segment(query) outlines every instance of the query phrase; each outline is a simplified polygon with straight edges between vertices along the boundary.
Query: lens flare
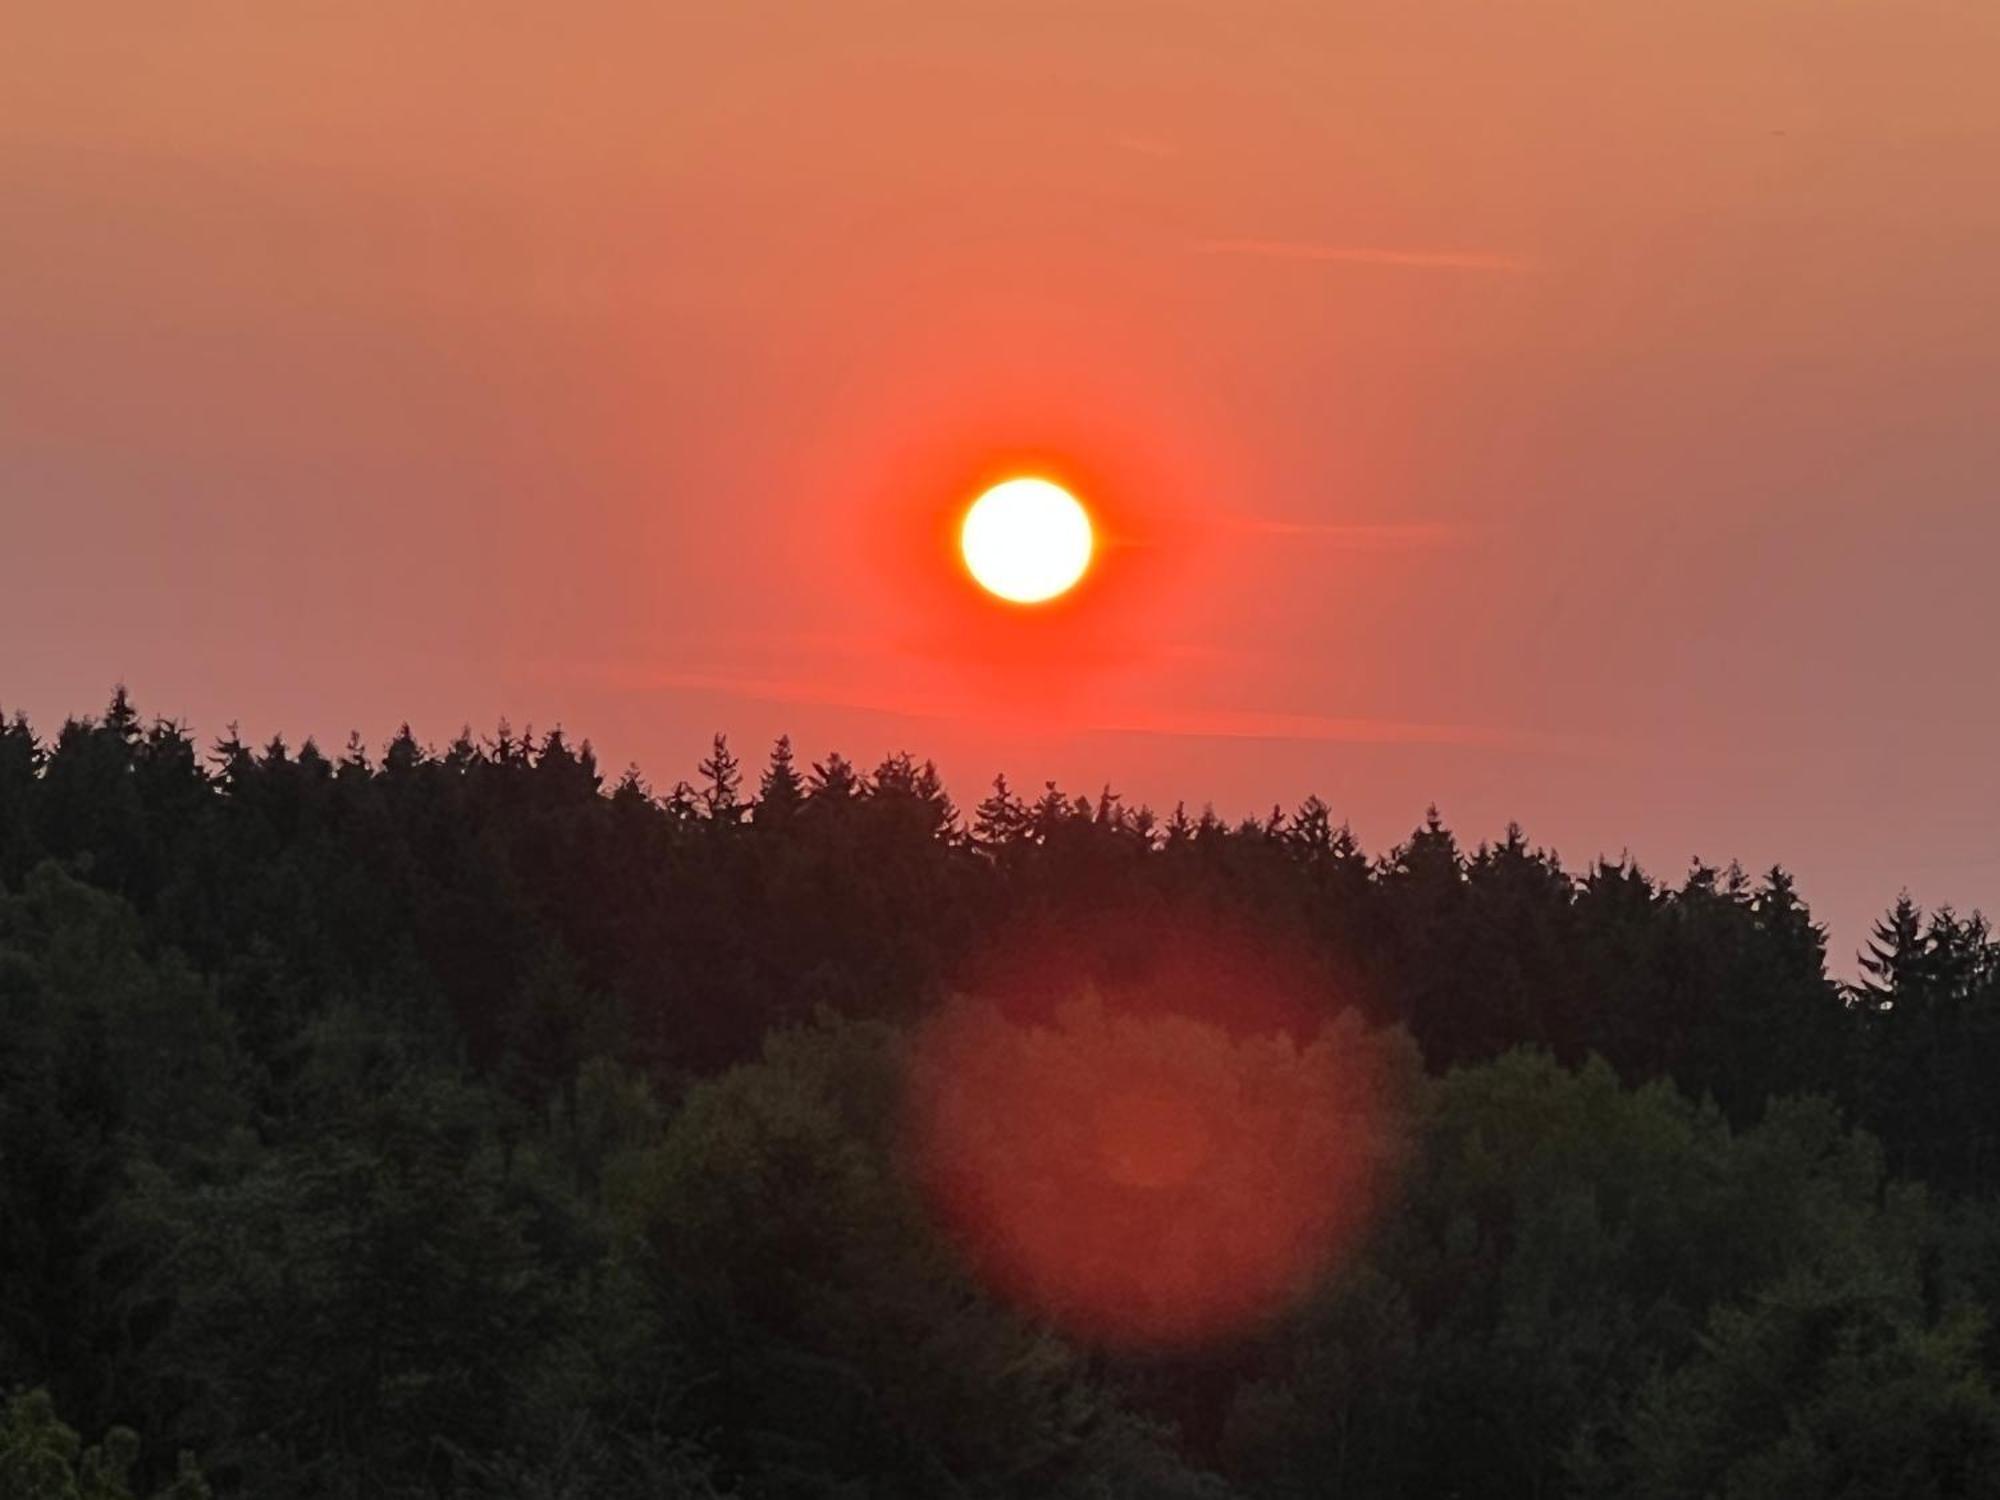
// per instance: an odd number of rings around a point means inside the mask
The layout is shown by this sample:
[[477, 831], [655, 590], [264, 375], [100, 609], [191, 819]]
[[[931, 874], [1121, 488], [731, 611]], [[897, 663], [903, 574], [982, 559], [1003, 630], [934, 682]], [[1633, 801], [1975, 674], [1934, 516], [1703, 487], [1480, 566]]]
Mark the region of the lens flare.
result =
[[[910, 1071], [909, 1120], [918, 1178], [940, 1220], [977, 1275], [995, 1292], [1079, 1338], [1108, 1345], [1160, 1349], [1198, 1345], [1248, 1331], [1302, 1297], [1364, 1226], [1392, 1147], [1399, 1052], [1346, 1015], [1307, 1032], [1260, 1024], [1279, 1011], [1268, 995], [1209, 995], [1190, 1005], [1177, 1002], [1174, 958], [1164, 954], [1150, 982], [1079, 991], [1075, 977], [1086, 966], [1044, 957], [1045, 997], [1066, 982], [1072, 999], [1028, 1015], [997, 1001], [961, 1001], [933, 1019], [919, 1036]], [[1246, 1019], [1250, 1029], [1228, 1025], [1223, 1011]]]
[[982, 587], [1002, 599], [1021, 604], [1040, 604], [1066, 592], [1080, 580], [1090, 563], [1094, 546], [1093, 528], [1085, 508], [1063, 487], [1039, 478], [1017, 478], [994, 486], [979, 497], [967, 511], [960, 530], [960, 548], [968, 570]]

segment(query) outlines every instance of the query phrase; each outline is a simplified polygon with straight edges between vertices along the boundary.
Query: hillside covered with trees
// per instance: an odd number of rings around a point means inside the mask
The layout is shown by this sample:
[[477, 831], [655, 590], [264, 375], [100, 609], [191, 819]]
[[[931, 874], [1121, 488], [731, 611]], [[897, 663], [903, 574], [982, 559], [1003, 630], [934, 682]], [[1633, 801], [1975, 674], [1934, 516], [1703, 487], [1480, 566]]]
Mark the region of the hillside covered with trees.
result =
[[[1786, 873], [1697, 867], [1668, 882], [1624, 862], [1568, 869], [1517, 831], [1469, 848], [1434, 813], [1395, 848], [1370, 854], [1319, 800], [1240, 825], [1049, 788], [956, 806], [925, 762], [739, 762], [721, 737], [687, 784], [611, 779], [562, 732], [342, 750], [216, 742], [140, 716], [121, 691], [101, 718], [0, 733], [0, 1496], [653, 1497], [1955, 1496], [2000, 1494], [2000, 945], [1981, 920], [1900, 900], [1884, 915], [1852, 987], [1830, 978], [1824, 936]], [[962, 1097], [929, 1041], [939, 1016], [974, 1016], [977, 1059], [1024, 1058], [1038, 1091], [975, 1121], [985, 1169], [1025, 1203], [1062, 1164], [1065, 1058], [1149, 1046], [1144, 996], [1173, 990], [1176, 1086], [1245, 1105], [1330, 1057], [1370, 1103], [1366, 1200], [1307, 1286], [1197, 1339], [1105, 1338], [995, 1275], [912, 1166], [908, 1100]], [[1081, 1296], [1144, 1280], [1137, 1255], [1094, 1265]], [[1257, 999], [1278, 984], [1296, 1001], [1265, 1045]], [[1168, 1202], [1139, 1162], [1118, 1203]], [[1236, 1214], [1284, 1217], [1268, 1193]]]

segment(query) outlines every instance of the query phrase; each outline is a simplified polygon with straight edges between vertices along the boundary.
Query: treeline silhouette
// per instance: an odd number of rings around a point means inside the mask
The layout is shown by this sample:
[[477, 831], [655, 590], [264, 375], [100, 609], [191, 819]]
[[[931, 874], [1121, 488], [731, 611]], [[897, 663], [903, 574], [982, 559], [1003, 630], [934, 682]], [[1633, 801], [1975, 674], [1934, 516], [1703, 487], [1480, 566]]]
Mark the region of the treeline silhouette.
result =
[[[799, 762], [785, 740], [748, 770], [719, 735], [693, 778], [656, 795], [634, 770], [607, 785], [586, 743], [507, 729], [427, 749], [406, 728], [381, 751], [197, 742], [185, 725], [143, 720], [120, 689], [105, 712], [42, 737], [21, 717], [0, 725], [0, 1381], [0, 1495], [169, 1493], [324, 1496], [2000, 1495], [2000, 1409], [1987, 1383], [2000, 1352], [1985, 1315], [2000, 1293], [2000, 949], [1982, 920], [1899, 900], [1876, 928], [1855, 986], [1829, 976], [1825, 939], [1787, 874], [1698, 866], [1668, 883], [1623, 860], [1569, 870], [1519, 832], [1467, 849], [1434, 812], [1397, 847], [1371, 857], [1320, 800], [1239, 824], [1004, 782], [961, 811], [927, 762]], [[1063, 952], [1069, 981], [1115, 995], [1163, 934], [1209, 923], [1301, 959], [1321, 1014], [1409, 1072], [1406, 1161], [1369, 1237], [1293, 1315], [1192, 1353], [1081, 1348], [973, 1285], [900, 1171], [895, 1105], [912, 1029], [955, 994], [987, 992], [1024, 948]], [[1232, 975], [1197, 976], [1227, 1001]]]

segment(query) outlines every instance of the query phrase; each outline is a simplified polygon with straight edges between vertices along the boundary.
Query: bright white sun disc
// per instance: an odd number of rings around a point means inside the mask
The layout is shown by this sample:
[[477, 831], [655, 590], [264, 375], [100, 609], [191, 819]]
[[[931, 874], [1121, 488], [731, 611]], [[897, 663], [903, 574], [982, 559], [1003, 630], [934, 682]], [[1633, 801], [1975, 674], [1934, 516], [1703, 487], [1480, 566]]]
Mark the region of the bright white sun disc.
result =
[[1065, 489], [1047, 480], [1021, 477], [1001, 483], [982, 494], [967, 511], [960, 532], [961, 552], [974, 579], [992, 594], [1016, 603], [1039, 603], [1056, 597], [1075, 585], [1090, 563], [1094, 542], [1092, 526], [1085, 508]]

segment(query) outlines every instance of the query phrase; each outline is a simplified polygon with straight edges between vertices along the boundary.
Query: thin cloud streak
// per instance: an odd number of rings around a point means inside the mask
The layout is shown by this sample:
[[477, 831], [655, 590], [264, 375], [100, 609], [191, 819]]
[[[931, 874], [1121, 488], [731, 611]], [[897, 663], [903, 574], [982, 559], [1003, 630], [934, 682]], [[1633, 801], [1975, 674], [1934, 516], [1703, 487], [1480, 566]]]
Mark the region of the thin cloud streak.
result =
[[1355, 550], [1386, 551], [1455, 547], [1465, 545], [1491, 534], [1494, 528], [1443, 522], [1356, 523], [1300, 522], [1250, 517], [1235, 517], [1224, 520], [1225, 528], [1248, 534], [1293, 538], [1312, 538]]
[[934, 701], [903, 699], [857, 693], [805, 679], [773, 678], [714, 671], [659, 670], [608, 664], [588, 669], [600, 681], [626, 691], [672, 690], [709, 693], [753, 701], [797, 704], [881, 713], [902, 717], [933, 719], [952, 718], [968, 711], [967, 706]]
[[1179, 155], [1179, 148], [1163, 138], [1134, 132], [1117, 134], [1111, 137], [1108, 143], [1115, 149], [1161, 159], [1170, 159]]
[[1304, 241], [1241, 238], [1202, 240], [1192, 247], [1198, 254], [1313, 263], [1332, 263], [1523, 274], [1539, 269], [1533, 261], [1507, 253], [1470, 250], [1431, 250], [1339, 245]]
[[[1147, 712], [1084, 720], [1067, 727], [1081, 733], [1241, 740], [1250, 739], [1328, 743], [1434, 745], [1565, 756], [1594, 756], [1617, 753], [1619, 747], [1609, 740], [1473, 725], [1370, 718], [1224, 710], [1165, 713]], [[726, 672], [661, 670], [606, 665], [593, 669], [593, 675], [628, 691], [674, 690], [709, 693], [746, 700], [809, 705], [932, 720], [979, 717], [988, 707], [974, 700], [913, 699], [851, 692], [806, 679], [734, 675]]]
[[1373, 744], [1424, 744], [1567, 756], [1597, 756], [1616, 753], [1620, 747], [1610, 740], [1581, 736], [1568, 736], [1474, 725], [1249, 711], [1199, 711], [1164, 714], [1145, 714], [1092, 725], [1094, 732], [1177, 737]]

